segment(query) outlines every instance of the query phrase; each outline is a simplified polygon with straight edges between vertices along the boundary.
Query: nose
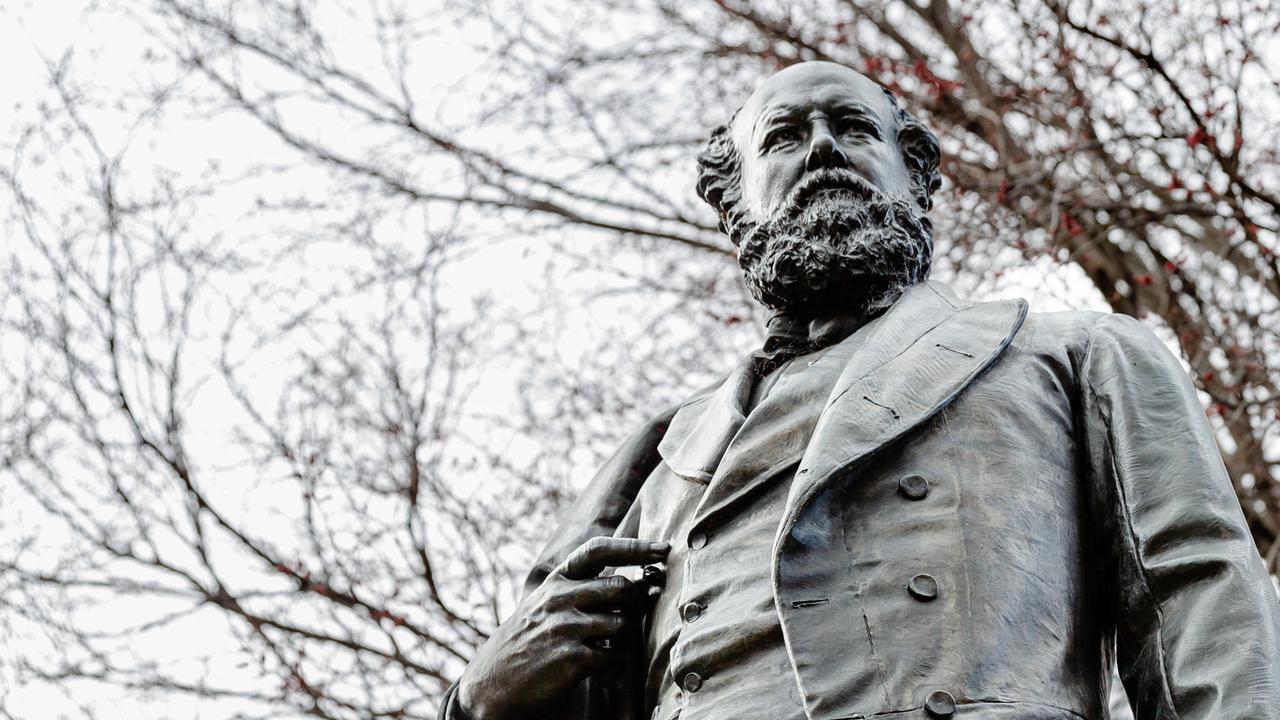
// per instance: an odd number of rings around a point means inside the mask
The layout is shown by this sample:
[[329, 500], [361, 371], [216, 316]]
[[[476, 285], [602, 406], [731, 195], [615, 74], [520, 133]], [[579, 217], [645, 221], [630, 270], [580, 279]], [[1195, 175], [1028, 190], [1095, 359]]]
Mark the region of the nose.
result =
[[826, 125], [820, 123], [814, 130], [808, 154], [806, 158], [806, 171], [812, 171], [824, 168], [845, 168], [848, 164], [847, 158], [837, 145]]

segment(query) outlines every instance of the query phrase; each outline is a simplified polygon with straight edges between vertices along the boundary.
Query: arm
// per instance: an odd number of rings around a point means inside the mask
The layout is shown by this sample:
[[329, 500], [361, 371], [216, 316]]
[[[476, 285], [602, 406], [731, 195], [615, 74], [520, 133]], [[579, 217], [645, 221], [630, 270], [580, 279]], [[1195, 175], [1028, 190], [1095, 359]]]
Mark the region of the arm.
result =
[[[438, 720], [475, 720], [466, 711], [460, 684], [470, 676], [493, 676], [498, 669], [511, 670], [518, 663], [502, 659], [498, 651], [519, 641], [506, 637], [517, 625], [528, 625], [534, 615], [547, 615], [547, 601], [554, 603], [572, 588], [562, 587], [566, 580], [576, 580], [582, 588], [580, 575], [593, 576], [600, 570], [591, 571], [593, 562], [581, 559], [591, 553], [600, 554], [599, 542], [590, 550], [591, 539], [611, 536], [633, 504], [642, 484], [659, 462], [657, 446], [678, 405], [651, 420], [627, 439], [598, 472], [566, 514], [527, 577], [521, 605], [482, 649], [464, 674], [464, 678], [449, 688], [441, 704]], [[547, 664], [558, 662], [550, 652], [530, 650], [518, 653], [524, 657], [543, 658]], [[563, 570], [568, 566], [584, 567], [581, 571], [571, 570], [567, 579]], [[637, 555], [651, 561], [658, 556], [650, 557], [641, 549]], [[566, 638], [561, 644], [576, 643], [576, 638]], [[515, 690], [526, 695], [525, 688], [516, 686]], [[504, 674], [503, 681], [513, 680], [510, 674]], [[610, 581], [619, 583], [622, 577]]]
[[1280, 720], [1280, 606], [1253, 542], [1210, 427], [1186, 372], [1151, 332], [1132, 318], [1114, 315], [1101, 318], [1092, 331], [1082, 365], [1082, 426], [1091, 471], [1093, 508], [1102, 527], [1107, 564], [1113, 569], [1118, 665], [1138, 720]]

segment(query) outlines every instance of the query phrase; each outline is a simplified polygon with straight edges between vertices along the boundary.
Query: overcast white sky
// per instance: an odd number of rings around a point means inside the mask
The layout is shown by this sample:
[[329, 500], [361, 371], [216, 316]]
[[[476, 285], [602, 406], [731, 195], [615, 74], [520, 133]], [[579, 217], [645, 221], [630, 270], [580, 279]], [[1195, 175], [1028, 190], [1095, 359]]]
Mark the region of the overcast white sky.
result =
[[[139, 73], [149, 72], [140, 59], [150, 39], [131, 19], [110, 13], [84, 14], [91, 2], [70, 0], [0, 0], [0, 117], [0, 133], [10, 138], [16, 124], [31, 116], [33, 99], [45, 93], [47, 83], [43, 59], [59, 59], [68, 48], [74, 49], [80, 71], [91, 68], [100, 89], [132, 87]], [[232, 117], [218, 123], [175, 118], [161, 146], [139, 148], [139, 152], [165, 152], [166, 163], [197, 168], [212, 158], [228, 163], [258, 162], [286, 152], [276, 140]], [[140, 636], [138, 650], [189, 668], [191, 675], [228, 683], [255, 670], [226, 663], [236, 649], [217, 614], [194, 615], [180, 630]], [[1033, 268], [1005, 280], [999, 294], [1027, 296], [1036, 310], [1103, 308], [1103, 303], [1074, 269], [1053, 273]], [[538, 278], [527, 277], [528, 259], [505, 251], [500, 243], [456, 266], [455, 287], [469, 291], [500, 288], [510, 300], [522, 292], [536, 293]], [[466, 94], [457, 92], [457, 81], [474, 71], [472, 47], [485, 43], [484, 36], [455, 36], [431, 45], [430, 80], [437, 88], [427, 96], [466, 104]], [[76, 705], [52, 687], [5, 689], [13, 709], [44, 717], [77, 717]], [[518, 379], [495, 368], [473, 398], [485, 412], [499, 414], [512, 396], [510, 388]], [[218, 443], [218, 428], [228, 423], [219, 413], [234, 413], [227, 397], [210, 396], [204, 407], [216, 419], [209, 431], [209, 443]], [[256, 496], [242, 510], [257, 514], [264, 529], [276, 520], [278, 510], [270, 497]], [[163, 714], [145, 717], [226, 717], [226, 708], [212, 704], [196, 715], [179, 703]], [[142, 608], [118, 607], [105, 609], [103, 625], [126, 625]], [[106, 719], [144, 717], [132, 703], [122, 702], [101, 709]], [[235, 217], [244, 198], [226, 198], [228, 217]], [[275, 380], [265, 368], [259, 379], [266, 392]], [[323, 188], [326, 177], [291, 179]], [[575, 348], [570, 344], [564, 349], [571, 354]]]
[[[145, 64], [146, 47], [154, 42], [133, 20], [118, 13], [85, 12], [96, 4], [78, 0], [3, 0], [0, 7], [0, 132], [12, 139], [15, 127], [33, 116], [35, 99], [47, 96], [46, 61], [56, 61], [71, 49], [76, 75], [105, 96], [114, 90], [130, 92], [154, 70]], [[174, 117], [160, 136], [130, 141], [118, 126], [102, 123], [103, 141], [109, 148], [136, 141], [131, 157], [154, 155], [165, 165], [197, 171], [212, 159], [225, 166], [263, 161], [289, 153], [274, 138], [236, 117], [215, 119]], [[137, 652], [184, 671], [194, 682], [203, 679], [220, 686], [253, 681], [254, 668], [235, 664], [237, 647], [220, 616], [213, 611], [199, 613], [161, 632], [139, 633], [132, 644]], [[130, 697], [107, 689], [79, 688], [75, 701], [54, 685], [5, 689], [10, 709], [36, 717], [78, 717], [76, 701], [97, 697], [111, 702], [97, 709], [106, 720], [142, 717], [225, 717], [231, 707], [224, 703], [210, 703], [194, 714], [183, 702], [136, 705]], [[454, 267], [455, 286], [469, 290], [498, 289], [511, 301], [521, 292], [537, 293], [540, 279], [527, 276], [529, 259], [507, 252], [501, 243]], [[422, 66], [430, 68], [423, 79], [436, 87], [422, 96], [447, 102], [435, 116], [466, 112], [467, 94], [458, 91], [457, 82], [475, 69], [466, 63], [476, 57], [469, 49], [486, 41], [483, 36], [453, 36], [432, 44]], [[1003, 292], [1027, 295], [1039, 309], [1078, 308], [1091, 302], [1081, 294], [1058, 274], [1048, 283], [1040, 270], [1027, 273], [1025, 282], [1008, 281]], [[240, 514], [265, 534], [280, 517], [288, 517], [291, 498], [272, 498], [268, 490], [260, 489], [242, 499]], [[513, 395], [510, 387], [520, 379], [496, 367], [490, 371], [472, 399], [483, 413], [501, 414]], [[201, 396], [201, 413], [207, 420], [207, 442], [216, 448], [237, 410], [229, 397], [214, 393]], [[102, 628], [127, 628], [157, 608], [133, 600], [98, 609]], [[241, 218], [246, 198], [231, 194], [205, 206], [205, 211]], [[281, 380], [264, 365], [257, 377], [262, 393], [270, 393]], [[323, 187], [328, 179], [318, 174], [313, 178], [290, 176], [289, 181]], [[21, 517], [28, 527], [38, 523], [35, 509], [28, 505]], [[43, 541], [58, 545], [57, 526], [52, 524]], [[589, 327], [604, 327], [608, 323], [593, 324], [589, 316], [575, 319]], [[337, 50], [359, 52], [359, 37], [352, 37], [352, 47]], [[13, 497], [10, 492], [6, 516], [14, 517]], [[325, 132], [324, 117], [318, 117], [316, 131]], [[297, 278], [299, 285], [318, 280], [313, 276]], [[571, 341], [562, 349], [571, 356], [575, 349]], [[226, 466], [233, 471], [237, 462], [228, 457]], [[578, 351], [591, 345], [584, 336]], [[221, 318], [208, 318], [212, 330]], [[52, 184], [45, 192], [60, 192]]]

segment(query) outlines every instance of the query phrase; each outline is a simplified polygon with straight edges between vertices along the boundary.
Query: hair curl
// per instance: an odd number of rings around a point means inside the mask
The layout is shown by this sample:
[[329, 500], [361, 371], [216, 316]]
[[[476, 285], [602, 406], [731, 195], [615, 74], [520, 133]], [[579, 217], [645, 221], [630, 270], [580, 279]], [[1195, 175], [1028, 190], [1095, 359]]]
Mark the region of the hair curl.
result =
[[[741, 179], [741, 157], [732, 136], [732, 128], [738, 112], [736, 111], [729, 121], [713, 130], [707, 143], [697, 157], [698, 171], [696, 185], [698, 195], [717, 212], [720, 230], [728, 234], [745, 217], [746, 209], [742, 206]], [[932, 195], [941, 185], [940, 163], [941, 151], [936, 135], [900, 106], [896, 97], [886, 87], [882, 89], [893, 107], [896, 123], [896, 136], [912, 185], [912, 193], [917, 204], [926, 212], [932, 207]]]

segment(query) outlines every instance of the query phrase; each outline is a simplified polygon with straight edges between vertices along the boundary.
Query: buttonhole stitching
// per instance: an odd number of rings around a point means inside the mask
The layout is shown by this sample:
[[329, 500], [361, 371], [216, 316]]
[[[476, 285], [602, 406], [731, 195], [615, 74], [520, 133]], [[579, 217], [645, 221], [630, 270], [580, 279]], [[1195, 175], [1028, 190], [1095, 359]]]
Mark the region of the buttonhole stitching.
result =
[[891, 407], [877, 402], [864, 394], [863, 399], [872, 404], [887, 410], [890, 412], [894, 420], [900, 419], [900, 415]]
[[974, 355], [970, 353], [950, 347], [940, 343], [935, 343], [935, 347], [936, 347], [953, 352], [959, 354], [968, 358], [974, 358]]

